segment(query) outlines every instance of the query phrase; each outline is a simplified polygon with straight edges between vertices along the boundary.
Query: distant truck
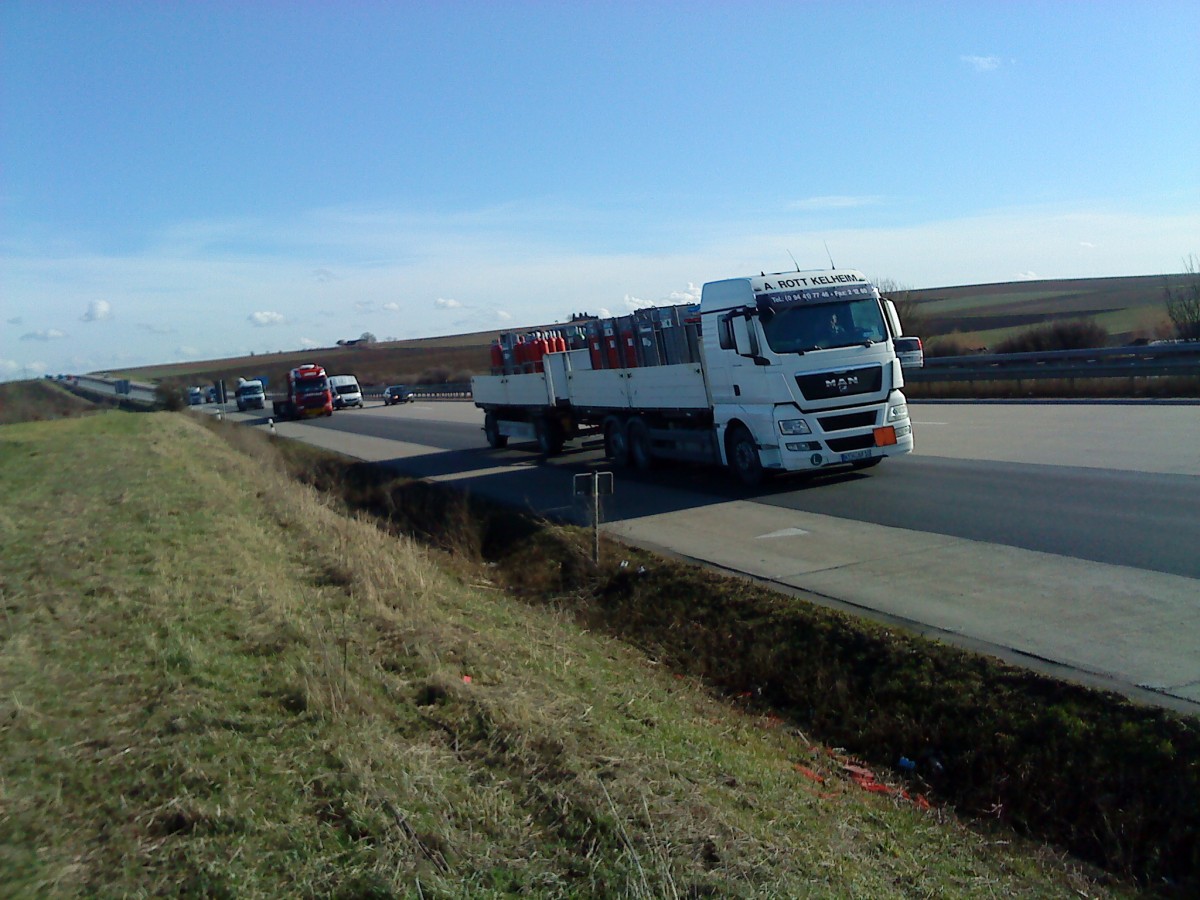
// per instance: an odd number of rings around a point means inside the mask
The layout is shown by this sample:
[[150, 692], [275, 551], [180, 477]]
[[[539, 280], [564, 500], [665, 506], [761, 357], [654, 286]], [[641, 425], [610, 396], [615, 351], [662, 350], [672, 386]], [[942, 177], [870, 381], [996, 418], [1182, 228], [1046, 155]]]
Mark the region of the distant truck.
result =
[[329, 379], [335, 409], [343, 409], [349, 407], [364, 407], [361, 386], [354, 375], [331, 375]]
[[544, 455], [559, 454], [566, 440], [591, 434], [602, 434], [606, 455], [615, 462], [646, 470], [662, 458], [723, 464], [746, 485], [757, 485], [767, 472], [800, 472], [845, 465], [864, 469], [913, 449], [913, 435], [894, 340], [903, 333], [895, 308], [859, 271], [827, 270], [735, 278], [704, 284], [700, 304], [641, 310], [630, 316], [593, 321], [529, 335], [507, 334], [491, 346], [493, 374], [472, 378], [474, 404], [485, 411], [484, 432], [490, 447], [504, 447], [510, 438], [535, 441]]
[[236, 400], [239, 411], [245, 411], [249, 409], [265, 409], [266, 396], [264, 387], [260, 380], [252, 380], [240, 379], [235, 392]]
[[276, 417], [282, 419], [298, 419], [333, 415], [332, 397], [327, 376], [323, 367], [315, 364], [309, 364], [290, 370], [287, 376], [287, 397], [283, 400], [273, 401], [273, 412]]

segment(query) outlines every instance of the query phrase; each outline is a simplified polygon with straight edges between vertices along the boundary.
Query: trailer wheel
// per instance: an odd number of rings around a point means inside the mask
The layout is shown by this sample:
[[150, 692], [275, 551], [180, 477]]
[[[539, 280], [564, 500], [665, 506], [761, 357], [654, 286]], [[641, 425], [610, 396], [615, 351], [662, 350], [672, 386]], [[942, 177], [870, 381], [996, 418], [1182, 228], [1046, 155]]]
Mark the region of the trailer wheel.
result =
[[629, 446], [623, 422], [615, 416], [607, 419], [604, 424], [604, 448], [606, 457], [611, 460], [615, 465], [628, 466], [630, 457]]
[[565, 437], [562, 427], [555, 419], [539, 418], [535, 422], [535, 432], [538, 445], [542, 453], [548, 456], [558, 455], [562, 451], [565, 441]]
[[485, 414], [484, 425], [485, 436], [490, 447], [494, 449], [500, 449], [506, 447], [508, 442], [508, 436], [500, 433], [497, 416], [494, 411], [489, 411]]
[[730, 432], [727, 438], [727, 455], [729, 466], [738, 479], [747, 487], [755, 487], [762, 483], [764, 473], [756, 444], [751, 433], [743, 426], [737, 424]]
[[630, 421], [627, 430], [627, 443], [629, 459], [634, 467], [641, 471], [647, 471], [653, 467], [654, 461], [652, 454], [649, 432], [645, 423], [641, 419], [635, 418]]

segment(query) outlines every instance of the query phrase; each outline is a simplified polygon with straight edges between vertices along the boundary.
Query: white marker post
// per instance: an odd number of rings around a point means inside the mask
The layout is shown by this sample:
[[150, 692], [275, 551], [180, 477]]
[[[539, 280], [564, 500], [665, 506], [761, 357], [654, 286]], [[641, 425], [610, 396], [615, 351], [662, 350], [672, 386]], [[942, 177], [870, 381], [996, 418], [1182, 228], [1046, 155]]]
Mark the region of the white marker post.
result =
[[600, 559], [600, 543], [599, 534], [600, 512], [600, 496], [614, 494], [613, 472], [593, 472], [574, 475], [574, 494], [579, 495], [584, 495], [590, 498], [593, 528], [593, 562], [598, 566]]

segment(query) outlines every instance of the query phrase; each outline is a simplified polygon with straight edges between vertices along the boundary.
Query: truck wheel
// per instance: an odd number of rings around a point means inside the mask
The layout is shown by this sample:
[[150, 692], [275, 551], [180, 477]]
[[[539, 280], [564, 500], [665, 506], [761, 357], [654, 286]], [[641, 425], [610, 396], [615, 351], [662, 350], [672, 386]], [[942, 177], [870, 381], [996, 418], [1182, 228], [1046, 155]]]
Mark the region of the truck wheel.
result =
[[764, 474], [756, 443], [748, 430], [743, 426], [734, 426], [727, 439], [727, 455], [729, 467], [740, 481], [748, 487], [755, 487], [761, 484]]
[[611, 417], [604, 423], [604, 448], [606, 457], [616, 465], [625, 466], [629, 464], [630, 457], [629, 446], [623, 422], [619, 418]]
[[486, 438], [490, 447], [494, 449], [500, 449], [506, 447], [508, 442], [508, 436], [501, 434], [499, 429], [497, 415], [490, 411], [485, 414], [484, 429]]
[[640, 471], [647, 471], [653, 467], [654, 461], [652, 454], [649, 432], [645, 423], [640, 419], [636, 418], [630, 421], [627, 431], [627, 442], [629, 459], [633, 466]]
[[561, 425], [554, 419], [538, 418], [535, 422], [535, 432], [538, 445], [542, 453], [548, 456], [557, 455], [562, 451], [565, 439]]

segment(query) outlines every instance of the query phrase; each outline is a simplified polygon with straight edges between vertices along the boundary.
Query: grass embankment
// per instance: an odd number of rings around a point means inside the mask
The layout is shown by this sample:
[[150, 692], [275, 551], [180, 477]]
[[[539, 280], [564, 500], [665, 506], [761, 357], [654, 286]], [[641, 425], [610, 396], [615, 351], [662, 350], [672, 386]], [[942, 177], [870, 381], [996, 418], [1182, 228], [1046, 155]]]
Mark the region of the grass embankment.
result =
[[484, 577], [469, 555], [442, 555], [338, 511], [284, 474], [270, 446], [245, 431], [251, 453], [238, 452], [186, 415], [109, 413], [70, 421], [7, 426], [0, 432], [3, 640], [0, 659], [0, 882], [8, 896], [196, 894], [219, 896], [752, 896], [1115, 896], [1126, 891], [1031, 843], [963, 828], [948, 812], [863, 787], [873, 781], [775, 715], [714, 700], [698, 680], [673, 673], [619, 642], [584, 630], [570, 613], [515, 600]]
[[0, 425], [65, 418], [98, 412], [106, 408], [72, 393], [57, 383], [44, 380], [0, 383]]

